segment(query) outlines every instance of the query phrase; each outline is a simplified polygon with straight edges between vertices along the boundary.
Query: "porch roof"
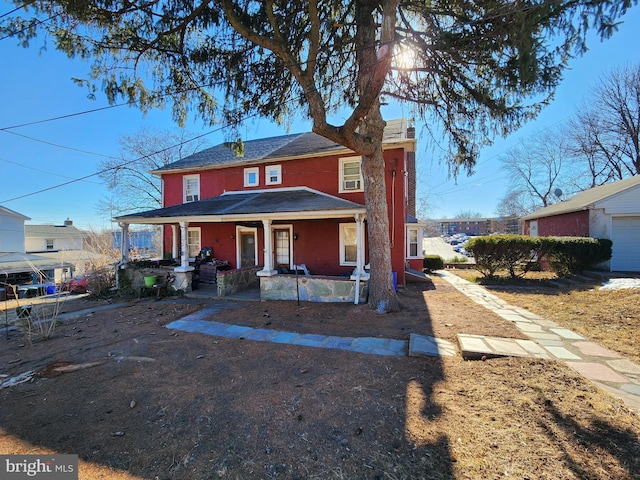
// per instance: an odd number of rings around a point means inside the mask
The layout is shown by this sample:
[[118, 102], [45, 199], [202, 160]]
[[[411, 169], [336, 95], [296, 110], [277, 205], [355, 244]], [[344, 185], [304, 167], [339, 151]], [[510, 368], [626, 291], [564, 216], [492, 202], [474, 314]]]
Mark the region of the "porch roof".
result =
[[272, 219], [286, 219], [339, 218], [366, 213], [366, 206], [304, 187], [248, 191], [244, 192], [227, 192], [221, 196], [123, 216], [115, 217], [116, 221], [124, 223], [151, 224], [164, 224], [182, 221], [197, 222], [221, 222]]
[[27, 272], [33, 272], [39, 270], [49, 270], [59, 268], [65, 268], [72, 267], [73, 264], [58, 258], [51, 258], [18, 252], [11, 252], [7, 253], [0, 253], [0, 275], [6, 275], [14, 273]]

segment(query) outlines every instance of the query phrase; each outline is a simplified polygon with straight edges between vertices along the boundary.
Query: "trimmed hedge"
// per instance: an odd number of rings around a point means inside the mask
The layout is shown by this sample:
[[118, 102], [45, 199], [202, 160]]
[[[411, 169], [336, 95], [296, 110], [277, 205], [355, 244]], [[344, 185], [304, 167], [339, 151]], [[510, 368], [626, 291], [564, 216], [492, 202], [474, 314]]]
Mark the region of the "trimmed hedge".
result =
[[512, 278], [524, 275], [538, 264], [539, 259], [546, 255], [553, 270], [562, 275], [573, 273], [580, 273], [585, 269], [607, 260], [611, 257], [612, 245], [611, 240], [577, 237], [527, 237], [519, 235], [493, 235], [473, 238], [467, 243], [466, 249], [472, 253], [476, 261], [476, 268], [484, 277], [493, 277], [498, 270], [508, 270]]
[[549, 237], [553, 242], [553, 248], [549, 249], [548, 257], [549, 263], [554, 271], [561, 275], [573, 273], [581, 273], [586, 269], [610, 259], [612, 255], [612, 241], [608, 239], [600, 239], [576, 237]]
[[444, 262], [443, 258], [437, 255], [426, 255], [423, 259], [423, 271], [430, 272], [435, 270], [439, 270], [444, 268]]
[[538, 237], [525, 237], [520, 235], [506, 234], [470, 238], [465, 248], [472, 253], [476, 261], [476, 268], [484, 277], [493, 277], [498, 270], [507, 269], [513, 279], [524, 275], [535, 265], [542, 253], [543, 246]]

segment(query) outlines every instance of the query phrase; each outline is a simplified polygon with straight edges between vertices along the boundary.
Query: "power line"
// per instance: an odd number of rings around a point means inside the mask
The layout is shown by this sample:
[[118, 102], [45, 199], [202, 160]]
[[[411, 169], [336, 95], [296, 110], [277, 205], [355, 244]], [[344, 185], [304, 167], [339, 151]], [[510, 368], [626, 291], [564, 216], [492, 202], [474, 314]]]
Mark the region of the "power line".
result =
[[[15, 165], [26, 169], [31, 170], [42, 173], [68, 179], [73, 179], [73, 177], [70, 177], [52, 172], [47, 171], [35, 168], [30, 166], [24, 165], [20, 163], [2, 158], [0, 156], [0, 161], [3, 162]], [[97, 184], [99, 184], [96, 182], [91, 182]]]
[[59, 148], [73, 151], [90, 155], [102, 157], [110, 159], [118, 159], [120, 158], [98, 153], [67, 146], [58, 144], [44, 140], [22, 134], [5, 130], [3, 132], [14, 135], [33, 141], [42, 143]]

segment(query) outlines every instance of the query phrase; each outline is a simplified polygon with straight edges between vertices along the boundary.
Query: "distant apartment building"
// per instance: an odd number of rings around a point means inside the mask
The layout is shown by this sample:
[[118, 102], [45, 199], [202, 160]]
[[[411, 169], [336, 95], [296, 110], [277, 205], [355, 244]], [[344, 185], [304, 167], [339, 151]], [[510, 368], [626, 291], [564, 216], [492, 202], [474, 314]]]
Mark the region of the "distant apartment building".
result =
[[466, 218], [444, 219], [438, 219], [434, 220], [438, 234], [446, 236], [457, 234], [465, 234], [471, 236], [480, 236], [499, 233], [519, 234], [521, 230], [518, 217], [511, 217], [509, 218]]

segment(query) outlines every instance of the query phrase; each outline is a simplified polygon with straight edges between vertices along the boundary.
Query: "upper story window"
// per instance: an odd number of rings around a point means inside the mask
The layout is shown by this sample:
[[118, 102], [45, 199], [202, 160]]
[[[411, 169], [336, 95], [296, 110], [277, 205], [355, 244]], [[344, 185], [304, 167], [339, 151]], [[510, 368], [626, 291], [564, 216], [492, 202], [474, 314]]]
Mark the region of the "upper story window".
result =
[[193, 175], [187, 175], [183, 176], [183, 203], [198, 201], [200, 197], [200, 176], [197, 174]]
[[363, 182], [361, 168], [362, 157], [348, 157], [339, 159], [339, 193], [350, 192], [363, 192]]
[[265, 167], [265, 185], [274, 185], [282, 183], [282, 176], [281, 165], [273, 165]]
[[54, 248], [54, 239], [46, 239], [46, 250], [53, 250]]
[[250, 168], [244, 168], [244, 186], [247, 187], [259, 186], [259, 167], [254, 167]]

